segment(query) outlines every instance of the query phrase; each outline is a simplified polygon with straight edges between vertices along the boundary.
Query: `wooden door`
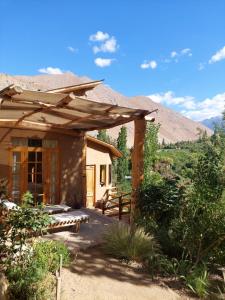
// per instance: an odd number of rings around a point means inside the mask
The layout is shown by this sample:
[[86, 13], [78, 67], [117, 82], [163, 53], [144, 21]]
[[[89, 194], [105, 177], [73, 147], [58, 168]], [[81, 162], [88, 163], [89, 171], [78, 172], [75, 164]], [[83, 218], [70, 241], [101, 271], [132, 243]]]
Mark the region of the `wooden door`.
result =
[[88, 207], [90, 208], [94, 206], [95, 202], [95, 166], [93, 165], [88, 165], [87, 167], [86, 165], [86, 169], [87, 187], [87, 192], [86, 203], [86, 207]]
[[59, 178], [58, 155], [58, 149], [45, 149], [41, 147], [14, 147], [11, 152], [12, 163], [11, 164], [11, 192], [12, 198], [15, 202], [20, 203], [22, 195], [28, 190], [33, 194], [35, 203], [49, 203], [54, 204], [58, 202], [59, 195]]

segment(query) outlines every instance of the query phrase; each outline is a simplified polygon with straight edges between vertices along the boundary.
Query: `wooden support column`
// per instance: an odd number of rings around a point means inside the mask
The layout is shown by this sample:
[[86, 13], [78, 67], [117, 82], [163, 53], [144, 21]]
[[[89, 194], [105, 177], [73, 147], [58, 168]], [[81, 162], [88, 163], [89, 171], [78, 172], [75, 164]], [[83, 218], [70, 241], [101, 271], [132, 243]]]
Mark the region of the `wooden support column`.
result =
[[135, 120], [134, 121], [134, 143], [132, 155], [132, 185], [131, 206], [130, 222], [131, 226], [132, 226], [134, 219], [135, 212], [137, 207], [138, 193], [138, 191], [142, 182], [144, 178], [144, 144], [146, 128], [146, 121], [144, 116], [143, 118]]
[[86, 161], [87, 145], [87, 141], [86, 132], [83, 137], [82, 157], [82, 163], [81, 161], [82, 167], [82, 199], [82, 206], [86, 207], [87, 193], [87, 187], [86, 170]]

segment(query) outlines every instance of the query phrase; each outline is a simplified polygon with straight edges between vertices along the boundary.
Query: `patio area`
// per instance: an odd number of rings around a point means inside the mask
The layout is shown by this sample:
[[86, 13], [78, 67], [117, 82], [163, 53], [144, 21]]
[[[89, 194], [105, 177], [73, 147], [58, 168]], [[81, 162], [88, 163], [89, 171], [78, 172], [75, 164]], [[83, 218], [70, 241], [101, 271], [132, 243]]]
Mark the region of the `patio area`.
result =
[[66, 244], [72, 253], [76, 253], [80, 250], [84, 250], [90, 247], [96, 246], [101, 244], [102, 240], [101, 236], [104, 231], [108, 226], [114, 222], [118, 222], [116, 219], [110, 218], [101, 214], [101, 213], [94, 210], [86, 208], [82, 208], [82, 212], [83, 212], [89, 216], [89, 222], [87, 223], [81, 224], [79, 232], [75, 234], [74, 230], [70, 227], [55, 229], [43, 237], [45, 239], [55, 240], [60, 241]]

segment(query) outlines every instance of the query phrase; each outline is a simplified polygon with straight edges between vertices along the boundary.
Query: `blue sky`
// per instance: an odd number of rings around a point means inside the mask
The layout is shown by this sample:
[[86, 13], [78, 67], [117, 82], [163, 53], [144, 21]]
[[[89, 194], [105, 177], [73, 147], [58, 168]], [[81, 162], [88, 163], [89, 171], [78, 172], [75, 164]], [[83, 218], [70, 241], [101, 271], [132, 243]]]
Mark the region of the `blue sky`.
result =
[[219, 0], [119, 0], [110, 1], [50, 0], [0, 0], [1, 21], [0, 26], [0, 73], [6, 73], [14, 75], [33, 75], [43, 73], [59, 73], [69, 71], [81, 76], [86, 75], [94, 79], [105, 79], [105, 83], [114, 89], [128, 96], [145, 95], [195, 120], [200, 120], [220, 114], [224, 106], [225, 96], [225, 0]]

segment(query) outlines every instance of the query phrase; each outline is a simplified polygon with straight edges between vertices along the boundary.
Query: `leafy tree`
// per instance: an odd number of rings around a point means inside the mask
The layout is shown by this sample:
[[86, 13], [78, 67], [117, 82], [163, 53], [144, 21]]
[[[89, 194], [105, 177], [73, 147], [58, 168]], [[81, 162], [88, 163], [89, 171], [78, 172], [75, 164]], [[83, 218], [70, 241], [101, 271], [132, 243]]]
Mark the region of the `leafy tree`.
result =
[[107, 143], [110, 143], [110, 138], [107, 133], [107, 130], [105, 129], [101, 129], [103, 130], [99, 130], [97, 135], [97, 139], [98, 139]]
[[147, 125], [145, 138], [144, 151], [144, 182], [146, 183], [148, 182], [150, 177], [151, 177], [151, 172], [157, 159], [157, 151], [159, 148], [158, 138], [158, 134], [160, 126], [160, 124], [156, 124], [152, 123], [149, 122]]
[[124, 126], [122, 126], [120, 130], [119, 135], [117, 141], [117, 146], [118, 150], [124, 155], [120, 158], [118, 158], [117, 163], [117, 178], [120, 183], [124, 181], [125, 180], [125, 176], [129, 174], [129, 168], [128, 170], [129, 162], [129, 152], [127, 146], [127, 128]]

